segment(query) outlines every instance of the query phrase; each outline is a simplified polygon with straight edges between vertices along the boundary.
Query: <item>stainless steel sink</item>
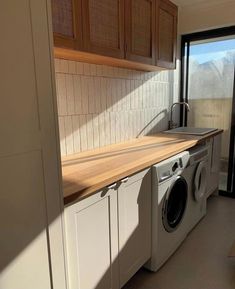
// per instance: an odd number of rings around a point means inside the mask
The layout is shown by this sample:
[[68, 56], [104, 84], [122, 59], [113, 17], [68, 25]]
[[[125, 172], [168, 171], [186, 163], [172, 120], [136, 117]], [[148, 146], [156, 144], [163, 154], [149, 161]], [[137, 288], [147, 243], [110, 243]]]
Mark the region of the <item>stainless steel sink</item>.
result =
[[179, 134], [196, 135], [204, 135], [214, 131], [218, 129], [214, 128], [204, 128], [188, 127], [179, 127], [177, 128], [165, 131], [165, 133], [175, 134]]

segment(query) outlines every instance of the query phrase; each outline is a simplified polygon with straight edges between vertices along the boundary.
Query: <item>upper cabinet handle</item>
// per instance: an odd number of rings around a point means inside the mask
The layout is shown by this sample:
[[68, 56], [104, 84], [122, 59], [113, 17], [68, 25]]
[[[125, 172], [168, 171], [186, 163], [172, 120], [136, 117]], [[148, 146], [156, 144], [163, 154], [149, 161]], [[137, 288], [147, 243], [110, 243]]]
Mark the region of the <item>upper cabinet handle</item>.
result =
[[108, 189], [114, 189], [117, 185], [117, 183], [115, 183], [109, 186], [108, 185]]
[[121, 180], [122, 183], [126, 183], [129, 179], [129, 177], [127, 177]]

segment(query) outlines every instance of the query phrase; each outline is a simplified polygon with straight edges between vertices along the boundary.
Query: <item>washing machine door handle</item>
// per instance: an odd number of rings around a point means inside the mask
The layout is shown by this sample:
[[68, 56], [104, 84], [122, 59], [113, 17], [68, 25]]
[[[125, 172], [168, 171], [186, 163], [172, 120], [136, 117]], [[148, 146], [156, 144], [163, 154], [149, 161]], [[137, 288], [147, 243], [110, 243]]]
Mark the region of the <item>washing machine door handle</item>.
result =
[[194, 197], [196, 201], [200, 201], [205, 195], [206, 194], [207, 182], [207, 161], [203, 161], [199, 163], [196, 170], [194, 180]]

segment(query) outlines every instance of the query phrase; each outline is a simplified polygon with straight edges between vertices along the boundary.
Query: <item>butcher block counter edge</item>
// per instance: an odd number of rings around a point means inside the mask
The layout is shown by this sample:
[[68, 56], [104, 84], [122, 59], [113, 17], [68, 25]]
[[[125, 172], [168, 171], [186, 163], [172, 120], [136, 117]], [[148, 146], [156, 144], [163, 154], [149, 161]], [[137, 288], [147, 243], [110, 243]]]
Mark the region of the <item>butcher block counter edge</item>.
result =
[[62, 169], [63, 185], [64, 203], [65, 205], [79, 201], [116, 182], [124, 178], [153, 165], [174, 155], [190, 148], [210, 138], [222, 133], [224, 130], [217, 130], [202, 136], [190, 135], [160, 133], [150, 136], [138, 138], [125, 142], [108, 146], [101, 148], [72, 155], [68, 156], [62, 158]]

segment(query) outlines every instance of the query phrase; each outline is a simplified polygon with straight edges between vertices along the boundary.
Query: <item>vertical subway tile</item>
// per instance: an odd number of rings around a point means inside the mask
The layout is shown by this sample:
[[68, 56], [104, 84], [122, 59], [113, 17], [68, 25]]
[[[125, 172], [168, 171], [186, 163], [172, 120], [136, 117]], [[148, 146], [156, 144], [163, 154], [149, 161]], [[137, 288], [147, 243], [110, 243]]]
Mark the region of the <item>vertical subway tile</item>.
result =
[[95, 76], [96, 76], [97, 71], [96, 66], [98, 66], [94, 64], [90, 64], [90, 75]]
[[54, 63], [55, 73], [61, 72], [60, 71], [60, 59], [54, 59]]
[[99, 121], [98, 114], [93, 114], [92, 116], [93, 134], [94, 144], [94, 148], [96, 148], [100, 147], [100, 143], [99, 128]]
[[81, 84], [82, 100], [82, 110], [83, 114], [87, 114], [88, 112], [88, 91], [89, 81], [89, 77], [87, 76], [82, 76], [81, 79]]
[[75, 110], [75, 114], [82, 114], [82, 90], [81, 85], [82, 87], [81, 80], [81, 76], [79, 75], [73, 75], [73, 79], [74, 93]]
[[122, 109], [122, 81], [121, 79], [117, 79], [116, 78], [115, 83], [116, 97], [115, 103], [116, 109], [114, 110], [118, 111], [121, 111]]
[[88, 147], [87, 140], [87, 130], [86, 119], [86, 115], [81, 115], [79, 116], [80, 132], [80, 139], [81, 147], [81, 151], [86, 151]]
[[130, 95], [130, 99], [131, 109], [135, 109], [135, 87], [134, 83], [135, 84], [134, 80], [131, 80], [130, 85], [130, 91], [131, 89]]
[[101, 112], [103, 113], [100, 113], [98, 117], [99, 127], [99, 134], [100, 144], [101, 148], [103, 146], [105, 146], [105, 112]]
[[146, 107], [146, 84], [143, 80], [142, 89], [142, 94], [143, 108], [144, 110]]
[[102, 65], [96, 65], [96, 75], [100, 77], [103, 76], [103, 69]]
[[76, 74], [76, 62], [74, 61], [68, 61], [68, 73], [71, 74]]
[[107, 88], [108, 90], [107, 85], [107, 78], [101, 77], [100, 80], [100, 90], [101, 106], [101, 112], [107, 110]]
[[110, 116], [109, 112], [105, 112], [104, 114], [105, 126], [105, 145], [109, 145], [111, 142], [111, 129], [110, 120]]
[[75, 105], [74, 92], [73, 79], [73, 75], [67, 74], [66, 75], [66, 87], [67, 99], [66, 97], [67, 105], [67, 111], [68, 115], [73, 115], [75, 112]]
[[106, 88], [106, 103], [107, 111], [111, 111], [113, 110], [112, 107], [112, 96], [113, 92], [112, 89], [113, 91], [112, 86], [112, 80], [108, 78], [104, 78], [105, 82], [104, 81]]
[[94, 77], [90, 76], [87, 77], [88, 85], [88, 109], [89, 113], [94, 113], [96, 112], [95, 107], [95, 89], [94, 84], [95, 86]]
[[63, 73], [68, 73], [69, 72], [69, 68], [68, 63], [69, 61], [62, 59], [60, 61], [60, 72]]
[[126, 100], [126, 110], [129, 111], [131, 106], [130, 105], [130, 99], [131, 89], [130, 80], [125, 80], [125, 86], [126, 92], [125, 96]]
[[94, 96], [95, 108], [95, 112], [97, 113], [101, 112], [101, 79], [97, 77], [94, 77]]
[[61, 155], [63, 156], [67, 155], [66, 144], [65, 137], [66, 139], [65, 128], [64, 117], [59, 117], [59, 129], [60, 141], [60, 145]]
[[81, 151], [81, 142], [80, 129], [79, 116], [75, 115], [76, 116], [72, 116], [73, 135], [74, 151], [74, 153], [77, 153]]
[[114, 144], [116, 140], [115, 137], [116, 139], [116, 121], [115, 112], [110, 112], [110, 127], [111, 125], [110, 138], [111, 144]]
[[127, 97], [128, 99], [127, 95], [126, 82], [123, 78], [122, 80], [121, 83], [122, 84], [121, 87], [121, 110], [126, 111], [127, 109]]
[[57, 89], [58, 107], [58, 113], [61, 117], [63, 114], [63, 116], [67, 115], [67, 111], [66, 88], [66, 75], [64, 74], [59, 73], [58, 75], [57, 73]]
[[129, 113], [128, 111], [124, 111], [125, 124], [124, 131], [125, 129], [124, 139], [125, 141], [129, 139], [130, 138], [129, 125]]
[[116, 143], [119, 143], [121, 141], [121, 137], [120, 124], [120, 119], [121, 117], [119, 113], [115, 112], [115, 116], [116, 122], [115, 126], [116, 136]]
[[138, 109], [136, 112], [136, 123], [137, 123], [136, 125], [136, 129], [134, 137], [135, 139], [139, 134], [140, 136], [141, 128], [142, 130], [141, 121], [141, 110]]
[[131, 110], [129, 111], [128, 112], [128, 133], [129, 139], [132, 139], [134, 134], [133, 133], [133, 111]]
[[120, 117], [120, 141], [123, 142], [125, 138], [125, 128], [126, 130], [125, 123], [124, 113], [123, 111], [119, 113]]
[[118, 86], [116, 81], [115, 79], [111, 79], [111, 105], [110, 110], [112, 111], [116, 111], [118, 110], [117, 97], [118, 99], [117, 93], [118, 95], [118, 89], [117, 85]]
[[84, 74], [84, 64], [81, 62], [77, 62], [76, 65], [76, 74]]
[[87, 146], [88, 150], [94, 149], [94, 140], [93, 125], [92, 116], [93, 115], [89, 114], [86, 116], [86, 120], [87, 134]]
[[65, 122], [65, 134], [66, 146], [67, 154], [73, 154], [74, 152], [73, 136], [73, 132], [72, 117], [70, 116], [66, 116], [64, 120]]
[[90, 66], [92, 66], [88, 63], [84, 63], [83, 66], [84, 75], [89, 76], [91, 75], [90, 70]]

